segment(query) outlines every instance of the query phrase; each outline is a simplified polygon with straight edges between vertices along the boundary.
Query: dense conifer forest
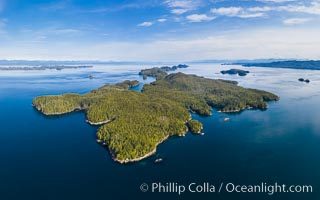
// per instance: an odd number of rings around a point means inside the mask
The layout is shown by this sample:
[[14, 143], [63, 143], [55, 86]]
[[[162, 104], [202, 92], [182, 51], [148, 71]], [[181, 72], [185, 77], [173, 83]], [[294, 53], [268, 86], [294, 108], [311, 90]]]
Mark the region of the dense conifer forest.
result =
[[140, 160], [154, 153], [158, 144], [162, 142], [169, 137], [174, 135], [183, 136], [187, 133], [188, 129], [192, 132], [199, 133], [203, 125], [199, 122], [191, 119], [190, 112], [194, 112], [200, 115], [211, 115], [212, 107], [224, 112], [238, 112], [250, 108], [263, 110], [267, 108], [267, 101], [279, 100], [279, 97], [271, 93], [259, 90], [245, 88], [237, 86], [237, 82], [231, 81], [209, 79], [193, 75], [189, 75], [181, 73], [174, 73], [168, 75], [165, 71], [165, 75], [154, 82], [144, 85], [141, 92], [132, 91], [127, 89], [138, 85], [139, 81], [126, 81], [113, 85], [107, 85], [83, 95], [75, 94], [64, 94], [56, 96], [41, 96], [34, 99], [33, 104], [36, 109], [47, 115], [58, 115], [71, 112], [77, 110], [82, 110], [86, 112], [88, 122], [92, 124], [101, 125], [97, 133], [98, 141], [108, 146], [114, 160], [123, 163]]

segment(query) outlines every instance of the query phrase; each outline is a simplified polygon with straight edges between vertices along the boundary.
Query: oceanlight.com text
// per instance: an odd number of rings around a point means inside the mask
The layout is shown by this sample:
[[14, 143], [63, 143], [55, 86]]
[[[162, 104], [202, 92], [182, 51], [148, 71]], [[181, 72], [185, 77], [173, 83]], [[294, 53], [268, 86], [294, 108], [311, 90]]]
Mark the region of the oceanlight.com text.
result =
[[181, 184], [174, 182], [168, 182], [164, 183], [158, 182], [152, 183], [144, 183], [140, 185], [140, 189], [142, 192], [161, 193], [174, 193], [180, 195], [187, 193], [264, 193], [268, 195], [273, 195], [277, 193], [313, 193], [313, 185], [292, 185], [280, 184], [276, 182], [271, 184], [263, 182], [263, 183], [252, 185], [244, 185], [232, 183], [225, 183], [221, 182], [220, 184], [214, 184], [207, 182], [200, 183], [192, 182], [188, 184]]

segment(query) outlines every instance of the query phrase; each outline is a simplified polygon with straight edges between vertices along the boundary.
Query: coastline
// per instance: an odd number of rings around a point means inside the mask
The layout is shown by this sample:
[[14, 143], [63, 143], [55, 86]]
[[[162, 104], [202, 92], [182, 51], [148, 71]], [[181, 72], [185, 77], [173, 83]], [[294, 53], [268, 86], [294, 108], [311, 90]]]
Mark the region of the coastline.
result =
[[[149, 157], [153, 155], [157, 152], [157, 149], [158, 145], [159, 145], [167, 140], [172, 135], [168, 135], [158, 142], [153, 150], [149, 152], [144, 155], [137, 158], [121, 160], [117, 158], [116, 157], [113, 151], [108, 147], [108, 149], [111, 155], [113, 160], [121, 164], [126, 164], [136, 162], [138, 162]], [[183, 135], [176, 135], [183, 138], [189, 130], [188, 127]], [[103, 142], [99, 142], [100, 144]]]
[[[66, 112], [60, 112], [50, 113], [50, 114], [45, 112], [40, 109], [38, 109], [33, 103], [32, 105], [33, 107], [40, 112], [47, 116], [51, 116], [60, 115], [71, 113], [76, 111], [80, 111], [84, 109], [78, 108], [74, 108], [76, 109]], [[90, 124], [90, 125], [94, 125], [94, 126], [106, 124], [111, 122], [114, 120], [107, 120], [99, 122], [93, 122], [87, 119], [86, 118], [86, 122]]]
[[111, 122], [114, 120], [107, 120], [99, 122], [93, 122], [87, 119], [86, 122], [90, 124], [90, 125], [94, 125], [94, 126], [106, 124]]
[[32, 106], [38, 111], [47, 116], [51, 116], [60, 115], [71, 113], [76, 111], [80, 111], [83, 109], [79, 108], [76, 108], [70, 111], [66, 112], [59, 112], [51, 113], [47, 113], [36, 107], [37, 106], [32, 103]]
[[262, 108], [245, 107], [247, 108], [235, 110], [230, 110], [226, 111], [220, 110], [216, 111], [219, 113], [238, 113], [248, 110], [263, 110], [268, 109], [269, 106], [267, 105], [266, 107], [261, 109]]
[[[158, 145], [159, 145], [167, 140], [171, 135], [168, 135], [157, 143], [155, 146], [155, 148], [151, 151], [142, 156], [137, 158], [121, 160], [117, 158], [116, 157], [114, 152], [108, 147], [107, 147], [110, 153], [113, 160], [121, 164], [125, 164], [134, 162], [138, 162], [153, 155], [157, 152], [157, 149]], [[68, 112], [64, 112], [58, 113], [59, 112], [49, 114], [44, 112], [40, 109], [39, 109], [33, 104], [31, 105], [37, 110], [44, 114], [44, 115], [49, 116], [59, 115], [71, 113], [82, 109], [77, 108], [73, 110]], [[111, 122], [114, 120], [107, 120], [100, 122], [93, 122], [87, 119], [86, 122], [94, 126], [103, 125]], [[189, 129], [187, 127], [186, 130], [184, 134], [182, 135], [177, 135], [180, 136], [185, 136]], [[98, 141], [98, 143], [102, 145], [103, 142], [102, 141]], [[189, 121], [191, 119], [191, 115], [190, 116], [190, 117]], [[105, 146], [104, 144], [103, 146]]]
[[117, 158], [116, 157], [113, 151], [108, 147], [108, 148], [113, 160], [121, 164], [125, 164], [134, 162], [138, 162], [153, 155], [157, 152], [157, 146], [159, 145], [168, 139], [171, 136], [167, 136], [158, 142], [153, 150], [140, 157], [136, 158], [130, 159], [121, 160]]
[[[50, 113], [50, 114], [42, 112], [41, 110], [37, 109], [39, 111], [43, 113], [44, 115], [49, 116], [55, 116], [60, 115], [67, 114], [77, 111], [81, 111], [81, 109], [76, 109], [69, 112], [54, 113]], [[102, 125], [112, 122], [114, 120], [107, 120], [100, 122], [93, 122], [87, 119], [86, 122], [90, 124], [91, 125], [95, 126]]]
[[[157, 152], [157, 147], [164, 142], [169, 139], [171, 135], [169, 135], [167, 136], [158, 142], [153, 150], [140, 157], [131, 159], [119, 160], [121, 159], [116, 158], [114, 152], [108, 148], [113, 160], [121, 164], [126, 164], [136, 162], [138, 162], [149, 157], [153, 155]], [[176, 134], [177, 136], [182, 137], [184, 137], [188, 132], [189, 130], [186, 126], [186, 130], [183, 135], [180, 135]], [[99, 142], [100, 144], [102, 143], [100, 142]]]

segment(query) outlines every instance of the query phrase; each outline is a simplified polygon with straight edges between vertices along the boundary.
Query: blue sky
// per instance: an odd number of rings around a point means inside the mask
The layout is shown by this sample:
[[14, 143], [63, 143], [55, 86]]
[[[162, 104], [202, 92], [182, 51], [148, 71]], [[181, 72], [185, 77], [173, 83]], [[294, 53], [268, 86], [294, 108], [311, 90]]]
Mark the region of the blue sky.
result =
[[212, 59], [239, 59], [272, 58], [320, 59], [320, 0], [299, 1], [293, 0], [129, 0], [27, 0], [0, 0], [0, 59], [35, 59], [58, 60], [93, 60], [136, 61], [182, 61]]

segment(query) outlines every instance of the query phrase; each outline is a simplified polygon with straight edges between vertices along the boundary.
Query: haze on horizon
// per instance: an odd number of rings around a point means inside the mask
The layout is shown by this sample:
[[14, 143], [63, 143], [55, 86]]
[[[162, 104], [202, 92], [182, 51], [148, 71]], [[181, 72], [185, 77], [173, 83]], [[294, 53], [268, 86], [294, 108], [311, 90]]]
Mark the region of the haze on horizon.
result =
[[141, 61], [163, 61], [229, 59], [284, 58], [311, 59], [320, 59], [320, 0], [209, 0], [110, 0], [94, 0], [90, 1], [80, 0], [60, 0], [56, 1], [48, 0], [29, 1], [15, 0], [0, 0], [0, 59], [51, 60], [88, 60]]

